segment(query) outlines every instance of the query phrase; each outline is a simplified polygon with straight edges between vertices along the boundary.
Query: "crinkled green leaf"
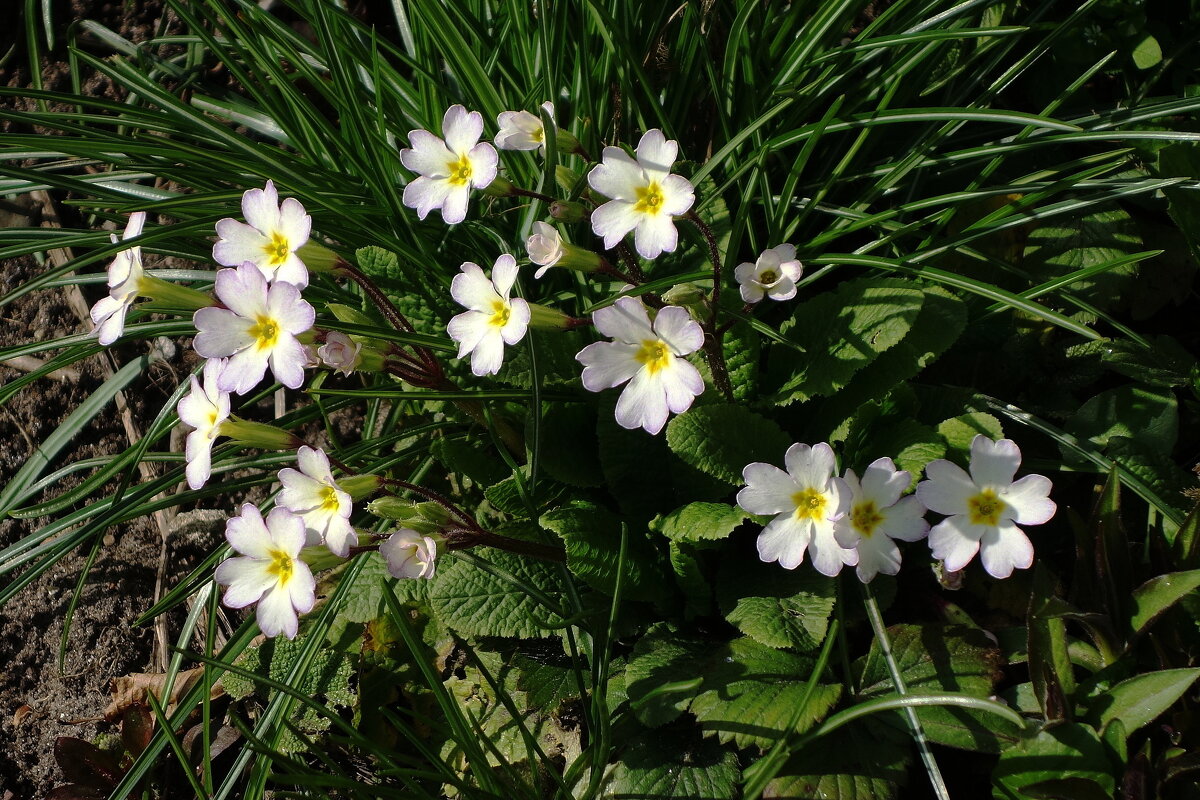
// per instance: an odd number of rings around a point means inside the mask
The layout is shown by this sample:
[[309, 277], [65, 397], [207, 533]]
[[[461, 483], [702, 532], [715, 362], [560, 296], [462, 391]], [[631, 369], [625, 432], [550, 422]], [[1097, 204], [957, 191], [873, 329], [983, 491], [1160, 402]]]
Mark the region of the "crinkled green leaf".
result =
[[530, 346], [535, 350], [538, 371], [543, 385], [551, 385], [569, 383], [579, 378], [581, 367], [574, 357], [586, 345], [579, 331], [531, 331], [524, 341], [515, 346], [506, 349], [504, 363], [495, 379], [520, 389], [531, 389], [533, 358], [530, 354]]
[[656, 517], [650, 524], [651, 530], [662, 534], [673, 541], [694, 542], [717, 540], [726, 538], [743, 522], [751, 516], [738, 507], [720, 503], [696, 502], [687, 505], [663, 516]]
[[[566, 548], [568, 569], [593, 588], [610, 595], [614, 592], [618, 574], [618, 564], [621, 542], [621, 519], [604, 507], [581, 501], [546, 513], [538, 519], [539, 525], [561, 537]], [[664, 576], [657, 561], [657, 555], [645, 532], [629, 529], [625, 559], [625, 578], [622, 595], [627, 599], [652, 599], [663, 595]]]
[[499, 482], [510, 476], [511, 472], [497, 453], [494, 445], [486, 438], [474, 437], [469, 439], [453, 438], [441, 438], [431, 442], [430, 451], [448, 471], [466, 476], [480, 486], [487, 487]]
[[1113, 371], [1146, 384], [1171, 387], [1188, 385], [1192, 372], [1196, 365], [1196, 359], [1174, 338], [1167, 336], [1148, 337], [1152, 345], [1148, 350], [1127, 339], [1104, 340], [1088, 344], [1100, 349], [1102, 365]]
[[969, 457], [971, 443], [977, 435], [983, 435], [994, 440], [1005, 438], [1001, 422], [993, 415], [982, 412], [968, 412], [944, 421], [938, 425], [937, 430], [944, 438], [950, 450], [961, 457], [964, 464]]
[[[1114, 204], [1093, 206], [1083, 215], [1075, 218], [1057, 217], [1051, 223], [1036, 226], [1027, 237], [1022, 265], [1040, 279], [1047, 280], [1089, 267], [1117, 260], [1122, 257], [1145, 249], [1136, 223], [1128, 213]], [[1071, 283], [1071, 291], [1105, 310], [1129, 299], [1136, 286], [1139, 267], [1136, 262]]]
[[[591, 405], [577, 404], [557, 404], [542, 416], [540, 423], [540, 467], [551, 477], [567, 485], [578, 487], [597, 487], [605, 484], [596, 435], [596, 411]], [[530, 420], [526, 427], [526, 441], [532, 444], [532, 425]]]
[[[874, 737], [865, 725], [851, 724], [813, 742], [794, 755], [778, 777], [769, 782], [762, 797], [781, 800], [895, 800], [900, 788], [909, 782], [908, 766], [912, 749], [911, 741], [898, 736], [883, 738]], [[915, 780], [925, 780], [919, 776]]]
[[1095, 730], [1089, 726], [1077, 723], [1065, 723], [1022, 738], [1013, 745], [1004, 749], [993, 772], [993, 780], [1008, 789], [1011, 796], [1024, 797], [1023, 789], [1047, 781], [1071, 778], [1096, 784], [1105, 792], [1104, 797], [1112, 797], [1117, 785], [1106, 752]]
[[480, 557], [512, 577], [516, 584], [494, 575], [462, 559], [446, 559], [450, 563], [441, 564], [429, 590], [429, 601], [434, 614], [446, 625], [460, 634], [468, 636], [502, 636], [526, 638], [537, 638], [553, 635], [545, 626], [560, 626], [564, 620], [552, 610], [544, 607], [522, 589], [526, 586], [534, 588], [552, 600], [563, 596], [565, 592], [561, 577], [553, 565], [534, 559], [496, 550], [477, 551]]
[[876, 278], [852, 281], [797, 305], [791, 318], [781, 326], [781, 332], [805, 350], [802, 354], [791, 348], [779, 347], [772, 348], [769, 371], [779, 387], [771, 397], [776, 403], [785, 404], [833, 394], [846, 385], [852, 376], [906, 336], [917, 319], [925, 298], [921, 290], [902, 280], [890, 278]]
[[1140, 444], [1166, 454], [1174, 448], [1178, 433], [1178, 413], [1176, 399], [1168, 392], [1156, 392], [1134, 385], [1125, 385], [1101, 392], [1085, 402], [1065, 426], [1067, 433], [1103, 448], [1113, 436], [1136, 438]]
[[760, 370], [760, 357], [762, 337], [747, 324], [739, 322], [726, 332], [723, 338], [723, 351], [735, 400], [748, 401], [757, 395]]
[[722, 611], [730, 623], [757, 641], [770, 647], [809, 650], [817, 648], [824, 639], [834, 604], [835, 589], [833, 580], [804, 567], [789, 571], [778, 566], [743, 557], [729, 560], [724, 563], [718, 579], [718, 600]]
[[712, 739], [697, 739], [693, 728], [681, 726], [673, 729], [646, 731], [629, 738], [618, 759], [609, 769], [604, 779], [601, 797], [654, 800], [734, 800], [738, 795], [739, 770], [735, 754]]
[[684, 461], [705, 473], [734, 485], [742, 484], [742, 471], [746, 465], [756, 461], [774, 463], [782, 461], [783, 454], [792, 442], [777, 424], [741, 406], [719, 404], [695, 407], [670, 421], [667, 427], [666, 439], [670, 449]]

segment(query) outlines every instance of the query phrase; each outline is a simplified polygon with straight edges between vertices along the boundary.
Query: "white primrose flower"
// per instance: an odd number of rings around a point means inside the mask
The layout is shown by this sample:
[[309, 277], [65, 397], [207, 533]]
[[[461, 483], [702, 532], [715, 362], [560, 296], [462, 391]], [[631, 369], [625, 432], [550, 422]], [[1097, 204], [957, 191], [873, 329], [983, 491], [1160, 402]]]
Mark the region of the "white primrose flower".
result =
[[209, 359], [204, 366], [202, 383], [194, 375], [190, 376], [191, 392], [179, 400], [177, 411], [180, 421], [194, 429], [186, 436], [185, 455], [187, 464], [185, 472], [189, 487], [194, 490], [201, 489], [211, 476], [211, 451], [223, 423], [229, 419], [231, 411], [229, 393], [218, 388], [219, 378], [227, 363], [221, 359]]
[[601, 163], [588, 172], [588, 183], [591, 188], [612, 199], [596, 209], [591, 216], [593, 232], [603, 238], [605, 250], [614, 248], [627, 233], [634, 231], [635, 248], [643, 258], [653, 259], [663, 252], [671, 252], [676, 248], [678, 236], [672, 217], [684, 214], [694, 205], [693, 185], [683, 177], [669, 173], [677, 156], [678, 144], [675, 140], [667, 140], [660, 130], [652, 129], [643, 134], [636, 151], [636, 160], [619, 147], [604, 147]]
[[785, 454], [786, 472], [770, 464], [755, 461], [744, 468], [743, 477], [747, 485], [737, 493], [737, 504], [747, 512], [760, 515], [776, 514], [759, 536], [756, 547], [763, 562], [778, 561], [785, 569], [794, 569], [802, 563], [807, 549], [816, 571], [828, 576], [838, 575], [844, 565], [858, 564], [858, 553], [839, 544], [835, 535], [835, 523], [850, 510], [851, 492], [845, 481], [833, 475], [835, 467], [834, 453], [826, 442], [812, 446], [796, 443]]
[[405, 528], [396, 532], [380, 545], [380, 552], [385, 559], [389, 574], [398, 579], [430, 579], [434, 576], [437, 551], [436, 540], [428, 536], [424, 536], [413, 530]]
[[458, 358], [471, 354], [471, 366], [473, 374], [480, 376], [497, 373], [503, 362], [504, 344], [513, 345], [525, 335], [531, 316], [529, 304], [521, 298], [510, 298], [509, 294], [517, 277], [518, 267], [512, 254], [502, 254], [495, 260], [490, 281], [476, 263], [464, 262], [461, 266], [461, 272], [452, 279], [451, 294], [455, 301], [469, 310], [453, 317], [447, 327], [448, 334], [459, 345]]
[[849, 512], [834, 523], [834, 533], [839, 546], [856, 550], [858, 554], [857, 575], [862, 582], [869, 583], [877, 574], [896, 575], [901, 565], [901, 553], [893, 540], [918, 541], [928, 535], [929, 525], [924, 519], [925, 508], [915, 496], [901, 497], [913, 479], [909, 471], [898, 471], [890, 458], [883, 457], [873, 462], [864, 470], [861, 481], [853, 470], [847, 469], [844, 479], [850, 493]]
[[526, 250], [531, 261], [540, 267], [534, 274], [535, 279], [539, 279], [562, 258], [565, 252], [560, 234], [552, 225], [539, 221], [533, 223], [533, 232], [526, 240]]
[[282, 633], [290, 639], [296, 636], [298, 628], [298, 613], [308, 613], [315, 603], [315, 579], [309, 567], [299, 556], [305, 542], [305, 527], [302, 519], [284, 508], [272, 508], [265, 521], [256, 506], [247, 502], [241, 508], [239, 516], [230, 519], [226, 526], [226, 538], [238, 556], [223, 561], [215, 570], [217, 583], [228, 586], [223, 599], [224, 604], [232, 608], [243, 608], [257, 601], [256, 617], [260, 628], [265, 635], [273, 637]]
[[480, 112], [467, 112], [463, 106], [455, 104], [445, 112], [442, 125], [444, 140], [425, 130], [411, 130], [408, 137], [412, 147], [400, 150], [401, 164], [420, 175], [405, 186], [402, 199], [405, 206], [416, 209], [419, 219], [423, 220], [432, 209], [438, 209], [447, 224], [456, 224], [465, 220], [470, 188], [483, 189], [496, 178], [499, 157], [491, 144], [478, 142], [484, 128]]
[[328, 458], [324, 452], [307, 446], [298, 448], [297, 457], [299, 469], [285, 468], [279, 471], [278, 478], [283, 487], [276, 499], [276, 505], [295, 513], [303, 520], [308, 535], [306, 546], [324, 543], [333, 554], [344, 558], [348, 556], [350, 546], [357, 543], [357, 535], [349, 520], [353, 509], [351, 496], [339, 487], [332, 474]]
[[311, 231], [311, 219], [300, 202], [294, 198], [287, 198], [280, 204], [277, 191], [272, 181], [268, 180], [264, 189], [250, 189], [243, 194], [241, 205], [246, 224], [230, 218], [220, 219], [215, 226], [219, 239], [213, 247], [213, 260], [224, 266], [237, 267], [246, 262], [254, 264], [268, 281], [286, 281], [302, 289], [309, 284], [308, 268], [295, 252], [308, 241]]
[[362, 360], [361, 353], [362, 347], [361, 343], [355, 341], [348, 335], [341, 332], [333, 331], [327, 335], [325, 343], [316, 349], [317, 363], [348, 376], [358, 367]]
[[764, 250], [759, 256], [754, 264], [747, 262], [741, 263], [735, 268], [734, 275], [740, 286], [740, 293], [745, 303], [757, 303], [767, 296], [776, 301], [781, 301], [793, 298], [797, 292], [796, 282], [802, 274], [802, 265], [795, 257], [795, 247], [788, 243]]
[[[505, 111], [498, 115], [497, 122], [499, 130], [493, 141], [497, 149], [506, 150], [529, 151], [540, 149], [544, 152], [546, 147], [544, 127], [541, 116], [521, 109], [521, 111]], [[547, 112], [553, 123], [554, 117], [554, 104], [548, 100], [540, 106]]]
[[1034, 554], [1032, 543], [1018, 525], [1043, 524], [1053, 517], [1057, 505], [1048, 497], [1053, 485], [1048, 478], [1033, 473], [1014, 482], [1013, 478], [1021, 461], [1020, 449], [1012, 440], [993, 441], [981, 433], [972, 440], [969, 474], [950, 461], [939, 459], [926, 465], [927, 480], [918, 484], [916, 496], [930, 510], [950, 516], [933, 527], [929, 534], [929, 543], [934, 557], [945, 562], [945, 569], [954, 572], [962, 570], [978, 552], [985, 570], [995, 578], [1007, 578], [1015, 568], [1025, 569], [1032, 565]]
[[578, 353], [575, 358], [583, 365], [582, 382], [587, 390], [597, 392], [629, 382], [617, 402], [615, 416], [618, 424], [627, 429], [642, 428], [651, 434], [657, 434], [664, 426], [670, 413], [683, 413], [704, 389], [703, 380], [695, 367], [683, 358], [703, 346], [703, 330], [684, 308], [672, 306], [660, 309], [652, 324], [642, 300], [632, 297], [622, 297], [613, 304], [593, 313], [593, 321], [598, 330], [614, 341], [592, 343]]
[[315, 312], [312, 306], [301, 298], [299, 287], [285, 281], [277, 281], [269, 286], [261, 272], [253, 263], [247, 262], [237, 268], [218, 270], [214, 293], [227, 308], [208, 307], [196, 311], [193, 318], [198, 333], [194, 340], [194, 348], [202, 357], [230, 359], [220, 378], [219, 389], [246, 394], [262, 380], [269, 365], [276, 379], [286, 387], [296, 389], [303, 383], [307, 354], [296, 336], [310, 329], [315, 321]]
[[[107, 269], [107, 284], [110, 293], [101, 299], [91, 308], [90, 315], [100, 344], [106, 346], [116, 341], [123, 333], [125, 316], [138, 295], [143, 272], [140, 246], [134, 246], [117, 253]], [[145, 211], [131, 214], [120, 240], [113, 233], [109, 237], [114, 244], [141, 235], [146, 217]]]

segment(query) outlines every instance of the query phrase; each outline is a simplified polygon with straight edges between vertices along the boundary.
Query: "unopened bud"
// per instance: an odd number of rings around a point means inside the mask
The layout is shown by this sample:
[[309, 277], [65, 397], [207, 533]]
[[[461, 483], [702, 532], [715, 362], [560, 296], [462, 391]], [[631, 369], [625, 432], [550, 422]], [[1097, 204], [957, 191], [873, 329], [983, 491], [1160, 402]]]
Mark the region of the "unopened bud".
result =
[[556, 138], [556, 147], [559, 152], [566, 155], [582, 154], [579, 141], [574, 135], [567, 131], [562, 129], [557, 129], [555, 134]]
[[490, 184], [482, 190], [484, 194], [495, 197], [507, 197], [516, 195], [515, 186], [512, 182], [502, 177], [497, 176]]
[[568, 223], [573, 223], [581, 221], [588, 217], [588, 212], [582, 204], [576, 202], [556, 200], [549, 207], [549, 213], [551, 217], [557, 220]]
[[376, 475], [360, 474], [336, 479], [338, 487], [349, 494], [354, 501], [359, 501], [373, 493], [381, 486], [381, 479]]
[[573, 192], [578, 185], [581, 179], [581, 175], [570, 168], [560, 164], [556, 165], [555, 176], [556, 183], [568, 193]]
[[325, 273], [331, 272], [340, 258], [337, 253], [311, 239], [295, 251], [310, 272]]
[[705, 291], [697, 285], [689, 283], [684, 283], [672, 287], [662, 294], [662, 299], [665, 304], [685, 307], [697, 305], [703, 302], [707, 296]]

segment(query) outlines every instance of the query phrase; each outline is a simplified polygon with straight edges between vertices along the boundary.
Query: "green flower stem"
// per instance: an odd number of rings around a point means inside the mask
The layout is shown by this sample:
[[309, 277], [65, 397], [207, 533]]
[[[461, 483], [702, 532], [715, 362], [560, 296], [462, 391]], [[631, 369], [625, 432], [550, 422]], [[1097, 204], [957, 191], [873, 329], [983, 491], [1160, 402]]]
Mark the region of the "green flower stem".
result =
[[[863, 583], [862, 587], [865, 605], [870, 622], [897, 693], [903, 697], [907, 692], [900, 671], [893, 654], [879, 608], [869, 583]], [[906, 705], [903, 710], [908, 726], [917, 745], [920, 756], [931, 782], [935, 796], [941, 800], [950, 800], [950, 795], [930, 747], [914, 708]]]

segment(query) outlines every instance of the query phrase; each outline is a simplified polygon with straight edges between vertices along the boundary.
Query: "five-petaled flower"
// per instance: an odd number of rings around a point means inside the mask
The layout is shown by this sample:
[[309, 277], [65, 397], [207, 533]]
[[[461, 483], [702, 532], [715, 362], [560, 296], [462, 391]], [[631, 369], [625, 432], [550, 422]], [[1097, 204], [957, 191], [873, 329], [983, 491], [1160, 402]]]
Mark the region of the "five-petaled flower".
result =
[[495, 260], [490, 281], [476, 263], [464, 262], [451, 284], [451, 294], [454, 300], [469, 310], [453, 317], [447, 327], [448, 334], [459, 345], [458, 358], [471, 354], [471, 366], [473, 374], [480, 376], [497, 373], [503, 362], [505, 344], [516, 344], [525, 334], [530, 320], [531, 312], [528, 303], [520, 298], [509, 298], [510, 292], [517, 276], [518, 268], [512, 254], [502, 254]]
[[306, 445], [299, 448], [297, 455], [299, 470], [288, 468], [280, 470], [278, 478], [283, 487], [276, 499], [276, 505], [297, 514], [303, 521], [308, 535], [306, 543], [309, 547], [323, 542], [336, 556], [348, 557], [350, 545], [357, 542], [357, 535], [350, 521], [353, 506], [351, 496], [339, 487], [332, 474], [329, 460], [324, 452]]
[[218, 388], [219, 377], [227, 362], [221, 359], [210, 359], [204, 365], [202, 383], [194, 375], [190, 376], [191, 392], [179, 400], [177, 413], [181, 421], [194, 429], [186, 436], [185, 455], [187, 464], [185, 472], [189, 487], [194, 490], [202, 488], [211, 475], [211, 452], [215, 439], [220, 434], [222, 425], [230, 416], [230, 394]]
[[[493, 140], [496, 147], [503, 150], [529, 151], [539, 149], [545, 152], [546, 140], [542, 117], [527, 111], [520, 111], [505, 111], [498, 115], [497, 120], [499, 131]], [[540, 107], [547, 112], [553, 123], [554, 117], [554, 105], [548, 101]]]
[[634, 231], [635, 248], [643, 258], [653, 259], [663, 252], [671, 252], [676, 248], [678, 236], [672, 216], [685, 214], [694, 202], [693, 185], [684, 178], [669, 173], [679, 151], [676, 140], [667, 140], [659, 129], [651, 129], [643, 135], [637, 147], [635, 160], [619, 147], [605, 147], [602, 154], [602, 162], [590, 171], [587, 179], [591, 188], [612, 199], [593, 211], [591, 217], [593, 232], [604, 239], [604, 249], [613, 249], [629, 231]]
[[285, 281], [303, 289], [309, 282], [308, 270], [296, 251], [308, 241], [311, 230], [311, 219], [300, 202], [294, 198], [286, 198], [280, 205], [277, 191], [272, 181], [268, 180], [264, 189], [252, 189], [244, 192], [241, 204], [246, 224], [230, 218], [219, 219], [215, 227], [219, 238], [213, 249], [213, 260], [224, 266], [237, 267], [245, 263], [253, 263], [268, 281]]
[[202, 356], [208, 358], [230, 358], [221, 375], [218, 388], [244, 395], [262, 380], [269, 365], [276, 379], [289, 388], [297, 388], [303, 383], [307, 352], [296, 336], [310, 329], [316, 319], [313, 307], [302, 299], [298, 287], [284, 280], [268, 285], [261, 272], [254, 264], [247, 262], [237, 268], [218, 270], [214, 293], [227, 308], [208, 307], [198, 310], [193, 317], [198, 333], [194, 340], [194, 349]]
[[239, 556], [230, 558], [218, 565], [215, 576], [218, 583], [228, 586], [222, 602], [229, 607], [241, 608], [257, 602], [256, 616], [262, 633], [272, 637], [282, 633], [290, 639], [296, 636], [298, 628], [298, 613], [308, 613], [315, 603], [315, 581], [309, 566], [299, 557], [306, 538], [304, 521], [285, 508], [273, 508], [265, 520], [253, 504], [247, 503], [242, 506], [240, 515], [229, 520], [226, 526], [226, 539]]
[[747, 262], [741, 263], [735, 268], [734, 275], [740, 286], [740, 293], [745, 303], [757, 303], [767, 296], [776, 301], [789, 300], [797, 294], [796, 282], [802, 274], [802, 265], [795, 257], [795, 247], [788, 243], [764, 250], [759, 256], [754, 264]]
[[1013, 482], [1021, 460], [1020, 450], [1012, 440], [993, 441], [980, 433], [972, 441], [969, 474], [950, 461], [939, 459], [926, 465], [926, 480], [917, 485], [917, 498], [930, 510], [949, 516], [933, 527], [928, 536], [933, 557], [944, 561], [946, 569], [953, 572], [963, 569], [978, 552], [985, 570], [995, 578], [1007, 578], [1015, 568], [1030, 568], [1035, 557], [1032, 543], [1018, 525], [1033, 525], [1048, 522], [1056, 512], [1056, 504], [1048, 498], [1053, 485], [1048, 478], [1033, 473]]
[[482, 116], [477, 112], [467, 112], [463, 106], [455, 104], [446, 111], [443, 120], [444, 140], [425, 130], [410, 130], [409, 139], [412, 147], [400, 150], [401, 163], [419, 176], [404, 187], [403, 204], [415, 210], [422, 221], [432, 209], [439, 209], [445, 223], [455, 224], [465, 220], [470, 188], [483, 189], [496, 178], [498, 162], [496, 150], [491, 144], [479, 142], [483, 127]]
[[[138, 296], [143, 273], [140, 247], [136, 245], [117, 253], [107, 270], [107, 284], [110, 293], [101, 299], [91, 308], [90, 315], [100, 344], [106, 346], [116, 341], [123, 333], [126, 313]], [[131, 214], [120, 240], [114, 234], [110, 235], [111, 241], [115, 243], [133, 238], [141, 234], [146, 216], [144, 211]]]
[[667, 307], [660, 310], [652, 324], [642, 300], [631, 297], [621, 297], [614, 304], [594, 312], [593, 321], [598, 330], [614, 341], [592, 343], [578, 353], [575, 358], [583, 364], [582, 383], [587, 390], [597, 392], [629, 382], [617, 402], [615, 416], [618, 424], [627, 429], [641, 428], [656, 435], [665, 424], [670, 413], [683, 413], [704, 389], [703, 380], [695, 367], [683, 358], [703, 346], [704, 332], [683, 307]]
[[892, 460], [885, 457], [872, 462], [864, 471], [861, 480], [853, 470], [847, 469], [844, 479], [850, 493], [849, 511], [834, 523], [835, 540], [843, 547], [856, 550], [858, 554], [857, 575], [863, 583], [870, 582], [877, 574], [896, 575], [901, 563], [900, 551], [893, 540], [917, 541], [928, 535], [929, 525], [924, 519], [925, 508], [915, 496], [901, 497], [912, 481], [911, 472], [897, 470]]
[[837, 575], [845, 564], [858, 564], [858, 552], [840, 545], [835, 537], [834, 524], [850, 510], [851, 492], [845, 481], [834, 476], [835, 454], [826, 442], [811, 447], [798, 443], [792, 445], [785, 453], [786, 472], [770, 464], [755, 461], [744, 468], [743, 477], [747, 485], [737, 493], [737, 504], [750, 514], [776, 515], [759, 535], [756, 546], [763, 562], [778, 561], [785, 569], [794, 569], [802, 563], [807, 549], [816, 571], [828, 576]]
[[380, 552], [385, 560], [389, 574], [398, 579], [413, 579], [422, 578], [429, 579], [434, 576], [437, 551], [436, 540], [429, 536], [424, 536], [414, 530], [406, 528], [397, 531], [380, 545]]

